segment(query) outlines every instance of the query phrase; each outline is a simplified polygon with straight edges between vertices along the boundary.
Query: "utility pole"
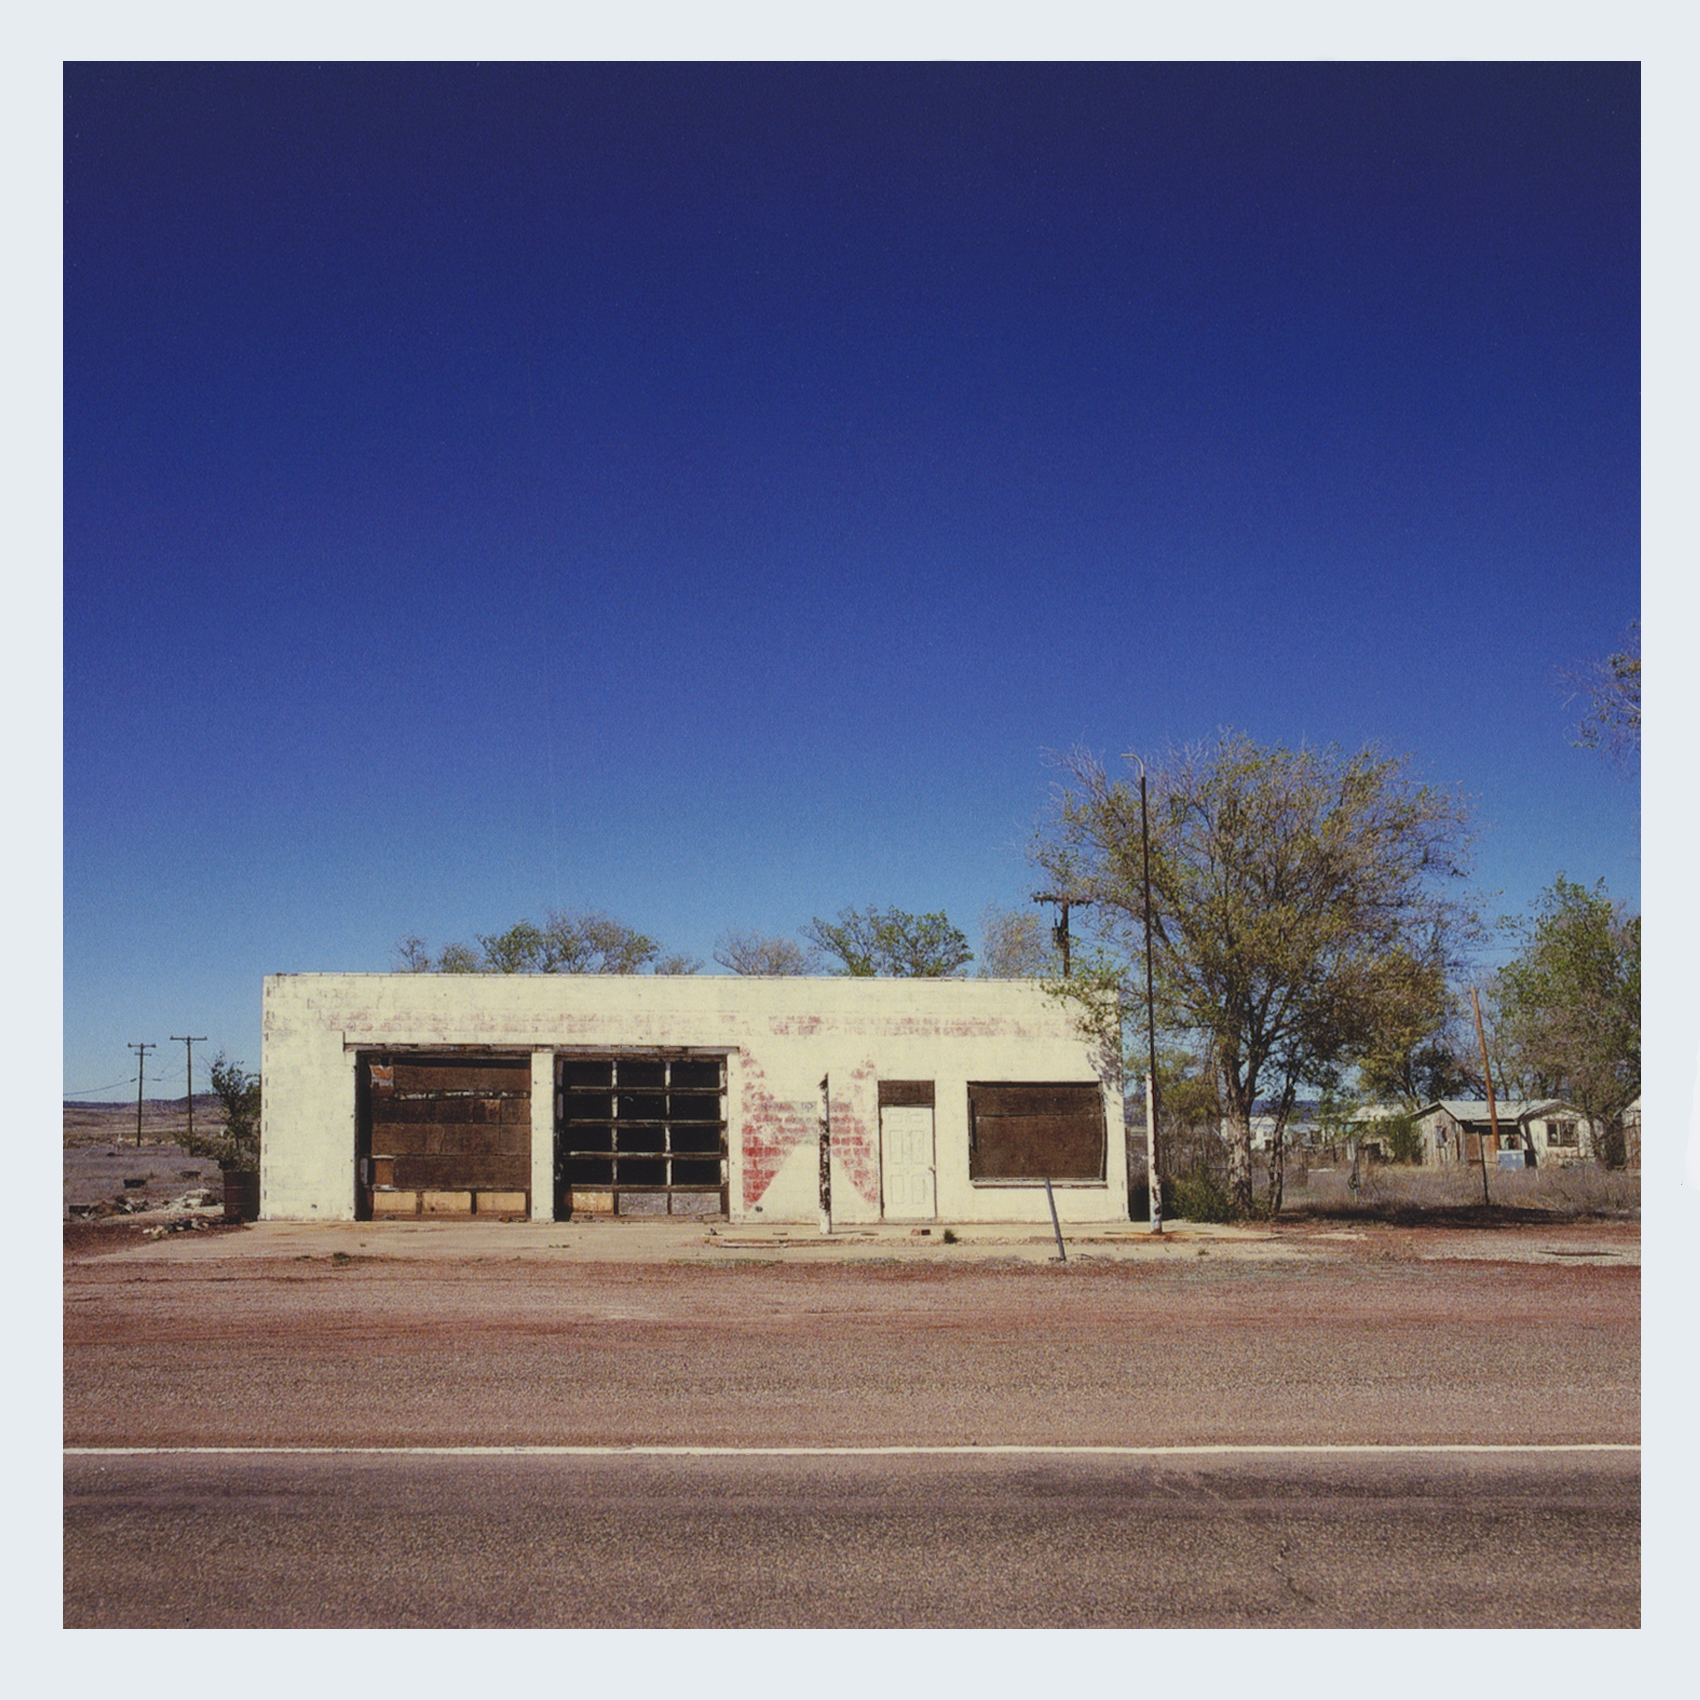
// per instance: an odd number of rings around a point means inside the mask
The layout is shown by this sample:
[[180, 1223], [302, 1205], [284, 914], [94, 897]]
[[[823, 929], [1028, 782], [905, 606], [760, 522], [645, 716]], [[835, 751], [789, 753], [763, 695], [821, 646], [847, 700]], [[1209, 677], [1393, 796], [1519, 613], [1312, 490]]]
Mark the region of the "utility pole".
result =
[[139, 1149], [142, 1143], [143, 1081], [145, 1074], [145, 1055], [149, 1051], [158, 1047], [152, 1042], [144, 1043], [130, 1042], [129, 1047], [138, 1053], [138, 1087], [136, 1144]]
[[170, 1036], [172, 1042], [182, 1042], [186, 1044], [187, 1128], [187, 1138], [192, 1147], [193, 1136], [192, 1044], [196, 1042], [206, 1043], [206, 1036]]
[[[1491, 1070], [1480, 1011], [1477, 989], [1472, 986], [1471, 993], [1476, 1029], [1484, 1066], [1484, 1076], [1491, 1127], [1497, 1153], [1499, 1133]], [[1478, 1133], [1478, 1150], [1480, 1158], [1484, 1208], [1490, 1204], [1486, 1159], [1485, 1143]]]
[[1070, 944], [1069, 913], [1071, 906], [1080, 907], [1089, 906], [1092, 900], [1067, 897], [1051, 893], [1033, 893], [1031, 901], [1057, 904], [1060, 910], [1060, 921], [1053, 931], [1053, 935], [1061, 950], [1062, 956], [1062, 976], [1065, 980], [1070, 974]]
[[1151, 1232], [1160, 1236], [1163, 1230], [1161, 1184], [1157, 1135], [1157, 1101], [1151, 889], [1146, 775], [1143, 760], [1136, 757], [1140, 761], [1143, 889], [1143, 924], [1146, 965], [1146, 989], [1148, 1037], [1148, 1067], [1146, 1096], [1148, 1192]]

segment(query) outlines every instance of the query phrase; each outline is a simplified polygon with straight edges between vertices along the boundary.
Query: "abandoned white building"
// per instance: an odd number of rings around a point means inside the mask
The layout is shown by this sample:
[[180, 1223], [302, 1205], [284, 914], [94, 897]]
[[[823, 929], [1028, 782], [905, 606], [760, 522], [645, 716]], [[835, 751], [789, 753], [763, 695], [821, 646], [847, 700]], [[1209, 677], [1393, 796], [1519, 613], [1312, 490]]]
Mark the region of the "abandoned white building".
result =
[[1573, 1162], [1595, 1156], [1596, 1136], [1594, 1125], [1577, 1107], [1555, 1100], [1501, 1101], [1491, 1111], [1486, 1101], [1439, 1100], [1424, 1108], [1414, 1119], [1423, 1140], [1423, 1162], [1440, 1165], [1480, 1162], [1484, 1148], [1489, 1163], [1520, 1156], [1539, 1165]]
[[821, 1215], [824, 1164], [833, 1223], [1048, 1220], [1046, 1180], [1065, 1223], [1127, 1220], [1126, 1152], [1119, 1090], [1097, 1076], [1095, 1052], [1071, 1013], [1031, 981], [537, 975], [309, 974], [266, 977], [263, 994], [261, 1217], [329, 1220], [437, 1216], [536, 1220], [661, 1214], [812, 1223]]

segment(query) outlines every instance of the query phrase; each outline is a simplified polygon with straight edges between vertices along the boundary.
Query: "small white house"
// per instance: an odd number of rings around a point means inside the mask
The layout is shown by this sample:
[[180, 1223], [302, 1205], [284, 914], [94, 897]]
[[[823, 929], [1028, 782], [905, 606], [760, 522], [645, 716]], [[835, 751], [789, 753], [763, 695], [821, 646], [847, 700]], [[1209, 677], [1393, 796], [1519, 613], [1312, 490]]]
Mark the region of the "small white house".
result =
[[1568, 1162], [1593, 1157], [1596, 1147], [1594, 1124], [1575, 1106], [1556, 1100], [1496, 1102], [1491, 1111], [1486, 1101], [1440, 1100], [1426, 1107], [1415, 1118], [1424, 1138], [1424, 1162], [1442, 1165], [1479, 1162], [1484, 1144], [1490, 1165], [1504, 1152], [1521, 1152], [1537, 1166]]
[[1126, 1154], [1119, 1089], [1101, 1080], [1074, 1014], [1031, 981], [673, 976], [311, 974], [268, 976], [263, 991], [261, 1217], [271, 1219], [345, 1220], [458, 1216], [492, 1220], [677, 1215], [788, 1223], [819, 1221], [824, 1201], [834, 1223], [1048, 1220], [1047, 1179], [1061, 1220], [1088, 1223], [1127, 1220]]
[[1595, 1157], [1599, 1146], [1595, 1123], [1575, 1106], [1561, 1101], [1546, 1101], [1529, 1106], [1520, 1120], [1525, 1137], [1536, 1158], [1537, 1165], [1572, 1162]]

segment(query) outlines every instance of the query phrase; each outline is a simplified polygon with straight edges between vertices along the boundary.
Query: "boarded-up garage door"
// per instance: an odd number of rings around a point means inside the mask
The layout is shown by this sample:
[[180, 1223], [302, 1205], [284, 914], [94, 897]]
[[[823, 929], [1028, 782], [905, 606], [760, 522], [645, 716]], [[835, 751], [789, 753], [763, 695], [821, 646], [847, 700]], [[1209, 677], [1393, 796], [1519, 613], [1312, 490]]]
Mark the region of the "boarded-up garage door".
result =
[[1105, 1119], [1102, 1092], [1098, 1084], [970, 1083], [970, 1179], [977, 1182], [1055, 1181], [1102, 1182], [1105, 1177]]
[[357, 1059], [360, 1105], [358, 1213], [364, 1217], [429, 1216], [525, 1217], [529, 1214], [531, 1175], [530, 1056], [363, 1054]]
[[556, 1061], [556, 1215], [559, 1220], [582, 1215], [725, 1215], [727, 1207], [725, 1064], [720, 1054], [652, 1053], [607, 1055], [561, 1054]]

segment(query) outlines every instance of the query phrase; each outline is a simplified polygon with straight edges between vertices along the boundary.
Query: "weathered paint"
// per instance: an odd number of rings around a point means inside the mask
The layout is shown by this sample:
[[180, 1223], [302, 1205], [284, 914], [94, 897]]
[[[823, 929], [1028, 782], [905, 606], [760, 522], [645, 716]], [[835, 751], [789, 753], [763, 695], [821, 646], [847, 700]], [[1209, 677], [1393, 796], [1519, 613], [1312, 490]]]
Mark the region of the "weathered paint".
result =
[[[726, 1057], [729, 1207], [734, 1219], [803, 1223], [819, 1210], [818, 1087], [824, 1074], [831, 1082], [831, 1182], [835, 1225], [878, 1221], [881, 1211], [879, 1081], [933, 1082], [938, 1218], [944, 1221], [1045, 1221], [1044, 1185], [973, 1185], [968, 1176], [968, 1082], [1093, 1081], [1095, 1048], [1079, 1034], [1072, 1014], [1031, 981], [806, 978], [309, 974], [267, 977], [263, 991], [262, 1216], [274, 1219], [352, 1219], [355, 1208], [355, 1058], [360, 1051], [415, 1047], [472, 1049], [531, 1056], [530, 1167], [533, 1216], [546, 1220], [552, 1210], [554, 1147], [553, 1059], [557, 1051], [688, 1048]], [[1059, 1214], [1072, 1223], [1126, 1220], [1126, 1169], [1119, 1093], [1107, 1087], [1105, 1180], [1055, 1187]]]

